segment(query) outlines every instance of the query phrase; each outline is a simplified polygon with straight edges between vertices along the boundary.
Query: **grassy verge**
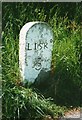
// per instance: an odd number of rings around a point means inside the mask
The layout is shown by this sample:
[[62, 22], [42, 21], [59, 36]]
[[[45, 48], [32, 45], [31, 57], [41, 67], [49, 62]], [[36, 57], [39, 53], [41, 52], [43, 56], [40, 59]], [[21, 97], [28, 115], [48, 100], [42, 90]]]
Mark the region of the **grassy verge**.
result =
[[[3, 120], [15, 120], [19, 119], [20, 120], [24, 118], [28, 120], [33, 120], [48, 119], [49, 117], [54, 118], [59, 117], [64, 115], [64, 110], [66, 110], [66, 108], [58, 106], [60, 105], [64, 105], [68, 106], [72, 105], [75, 106], [79, 106], [80, 91], [82, 91], [81, 78], [80, 66], [81, 64], [81, 50], [80, 52], [81, 47], [80, 28], [79, 22], [78, 18], [80, 18], [80, 15], [78, 13], [80, 13], [80, 5], [78, 4], [73, 4], [76, 6], [77, 10], [72, 6], [73, 7], [72, 11], [74, 14], [73, 9], [77, 12], [78, 17], [76, 18], [73, 14], [73, 18], [70, 18], [71, 14], [65, 15], [64, 11], [62, 11], [61, 7], [64, 9], [65, 5], [67, 5], [67, 8], [70, 8], [70, 3], [69, 4], [63, 4], [61, 5], [57, 3], [52, 4], [48, 3], [47, 3], [49, 10], [45, 7], [45, 3], [40, 4], [28, 3], [4, 3], [2, 8], [3, 12], [2, 19], [3, 24], [2, 29], [2, 42], [3, 46], [2, 51], [2, 87], [3, 85], [2, 91], [3, 95], [2, 106]], [[50, 85], [41, 90], [44, 90], [42, 94], [36, 92], [30, 88], [28, 87], [26, 88], [22, 86], [21, 81], [19, 69], [19, 33], [22, 26], [29, 21], [45, 21], [49, 23], [53, 30], [54, 34], [54, 38], [53, 55], [52, 59], [53, 73], [53, 79], [49, 81], [48, 80], [46, 81], [50, 83]], [[64, 15], [62, 18], [62, 13], [64, 13]], [[52, 98], [54, 102], [50, 99], [50, 97]], [[59, 9], [57, 6], [61, 6]], [[69, 10], [69, 14], [70, 13], [70, 9]]]
[[3, 89], [3, 120], [18, 120], [16, 119], [20, 120], [24, 119], [25, 120], [40, 120], [40, 119], [42, 120], [43, 118], [50, 117], [54, 119], [55, 118], [62, 117], [64, 114], [65, 109], [64, 107], [56, 106], [56, 104], [55, 104], [50, 100], [52, 99], [44, 99], [46, 98], [42, 95], [38, 93], [37, 93], [30, 88], [26, 88], [18, 85], [16, 85], [10, 82], [9, 84], [9, 81], [7, 85], [6, 83], [6, 87], [7, 88]]

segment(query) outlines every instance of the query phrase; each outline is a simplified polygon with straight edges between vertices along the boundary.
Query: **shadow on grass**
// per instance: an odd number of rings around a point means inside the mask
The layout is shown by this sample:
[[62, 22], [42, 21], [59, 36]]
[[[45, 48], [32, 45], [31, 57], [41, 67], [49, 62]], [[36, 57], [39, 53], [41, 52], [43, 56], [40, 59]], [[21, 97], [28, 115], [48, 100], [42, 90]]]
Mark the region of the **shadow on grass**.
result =
[[[53, 98], [53, 101], [58, 105], [64, 105], [68, 107], [71, 106], [80, 106], [80, 88], [78, 84], [76, 83], [77, 79], [77, 77], [73, 75], [75, 74], [69, 71], [71, 70], [66, 70], [65, 66], [63, 70], [60, 66], [58, 69], [57, 67], [54, 73], [54, 75], [52, 75], [51, 71], [46, 72], [43, 70], [42, 69], [35, 81], [31, 86], [32, 87], [37, 89], [35, 90], [37, 90], [42, 93], [45, 97], [49, 97]], [[60, 68], [62, 69], [59, 69]]]

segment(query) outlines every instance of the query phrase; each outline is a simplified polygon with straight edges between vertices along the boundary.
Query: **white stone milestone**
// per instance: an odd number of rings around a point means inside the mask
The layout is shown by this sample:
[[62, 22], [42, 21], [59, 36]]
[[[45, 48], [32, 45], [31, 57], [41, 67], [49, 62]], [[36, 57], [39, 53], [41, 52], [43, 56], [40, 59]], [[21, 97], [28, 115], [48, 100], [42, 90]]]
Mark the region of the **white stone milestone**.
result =
[[46, 72], [50, 70], [51, 66], [52, 53], [53, 45], [53, 34], [52, 30], [47, 23], [43, 22], [28, 22], [30, 23], [26, 23], [22, 28], [20, 32], [19, 49], [19, 64], [21, 75], [23, 79], [24, 80], [31, 81], [29, 82], [34, 82], [34, 81], [37, 77], [40, 72], [40, 71], [44, 69]]

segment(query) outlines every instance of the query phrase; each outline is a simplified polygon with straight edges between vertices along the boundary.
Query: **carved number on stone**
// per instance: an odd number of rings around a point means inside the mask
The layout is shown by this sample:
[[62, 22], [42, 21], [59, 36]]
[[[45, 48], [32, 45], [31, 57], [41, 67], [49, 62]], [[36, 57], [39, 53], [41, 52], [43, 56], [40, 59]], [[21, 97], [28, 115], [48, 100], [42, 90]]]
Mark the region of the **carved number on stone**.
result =
[[43, 67], [42, 66], [41, 62], [43, 61], [41, 57], [37, 57], [39, 58], [35, 58], [33, 68], [37, 69], [35, 70], [39, 70]]

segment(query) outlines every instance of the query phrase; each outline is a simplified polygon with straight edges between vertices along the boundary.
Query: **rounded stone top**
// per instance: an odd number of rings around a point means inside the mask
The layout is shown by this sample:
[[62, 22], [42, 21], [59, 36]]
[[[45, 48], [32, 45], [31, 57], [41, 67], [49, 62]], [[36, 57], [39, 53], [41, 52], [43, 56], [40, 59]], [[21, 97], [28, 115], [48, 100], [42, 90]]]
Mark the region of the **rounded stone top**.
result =
[[45, 24], [45, 25], [50, 27], [46, 22], [36, 21], [34, 22], [29, 22], [27, 23], [22, 27], [20, 33], [21, 31], [26, 29], [26, 30], [30, 29], [33, 25], [38, 24]]

